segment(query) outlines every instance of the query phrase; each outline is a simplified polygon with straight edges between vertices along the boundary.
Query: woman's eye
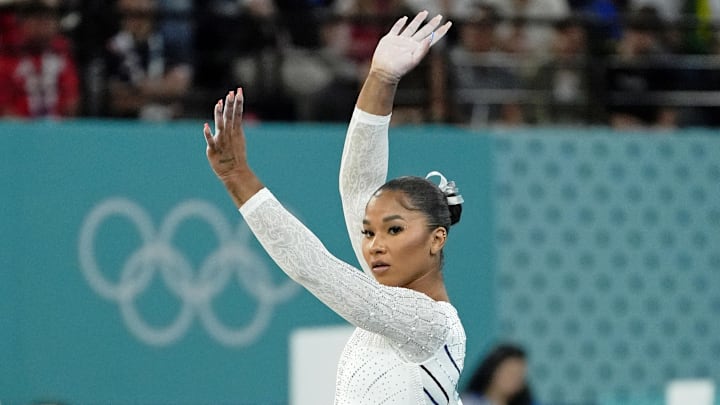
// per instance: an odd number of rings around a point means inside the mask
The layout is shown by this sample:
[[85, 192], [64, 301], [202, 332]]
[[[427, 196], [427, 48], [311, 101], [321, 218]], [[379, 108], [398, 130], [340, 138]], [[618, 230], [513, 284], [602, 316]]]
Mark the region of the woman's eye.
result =
[[394, 226], [390, 228], [389, 228], [388, 232], [391, 234], [396, 234], [402, 231], [402, 227], [398, 226]]
[[367, 230], [363, 230], [361, 233], [367, 238], [369, 238], [373, 236], [374, 235], [372, 231]]

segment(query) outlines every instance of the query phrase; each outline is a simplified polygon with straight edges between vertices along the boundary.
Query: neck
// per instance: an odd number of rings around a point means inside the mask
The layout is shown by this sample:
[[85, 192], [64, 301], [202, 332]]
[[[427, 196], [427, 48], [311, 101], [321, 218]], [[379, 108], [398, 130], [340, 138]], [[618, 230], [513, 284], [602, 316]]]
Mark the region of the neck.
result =
[[439, 268], [430, 271], [426, 273], [419, 278], [413, 281], [405, 287], [425, 294], [432, 299], [436, 301], [442, 301], [449, 302], [449, 298]]

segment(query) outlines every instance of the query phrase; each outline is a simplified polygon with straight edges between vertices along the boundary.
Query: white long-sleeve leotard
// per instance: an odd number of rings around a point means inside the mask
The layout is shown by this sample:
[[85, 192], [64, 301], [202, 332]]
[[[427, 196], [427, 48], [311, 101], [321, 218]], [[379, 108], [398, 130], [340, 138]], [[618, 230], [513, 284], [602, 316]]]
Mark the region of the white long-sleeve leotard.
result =
[[[462, 404], [456, 389], [465, 358], [465, 333], [455, 309], [450, 303], [434, 301], [424, 294], [410, 289], [381, 285], [371, 276], [331, 255], [317, 237], [284, 208], [267, 189], [263, 189], [246, 202], [240, 210], [251, 230], [279, 267], [342, 317], [357, 327], [347, 344], [339, 361], [335, 398], [335, 405], [371, 405]], [[346, 221], [353, 246], [363, 268], [367, 268], [361, 252], [361, 224], [365, 205], [372, 192], [385, 181], [387, 169], [387, 137], [389, 117], [373, 116], [356, 109], [349, 127], [342, 161], [340, 186]]]

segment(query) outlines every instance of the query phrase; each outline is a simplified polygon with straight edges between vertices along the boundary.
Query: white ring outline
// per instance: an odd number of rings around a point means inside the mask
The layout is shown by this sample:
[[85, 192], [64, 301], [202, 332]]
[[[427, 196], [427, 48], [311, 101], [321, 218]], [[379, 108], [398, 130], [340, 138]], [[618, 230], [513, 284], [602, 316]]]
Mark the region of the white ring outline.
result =
[[[150, 345], [163, 346], [179, 340], [189, 328], [196, 314], [210, 335], [222, 344], [229, 346], [246, 346], [255, 342], [270, 323], [274, 306], [291, 298], [298, 291], [298, 285], [290, 280], [276, 286], [272, 282], [264, 261], [260, 260], [248, 246], [249, 232], [244, 222], [240, 222], [235, 233], [216, 207], [203, 200], [186, 200], [170, 211], [156, 233], [150, 217], [142, 207], [126, 198], [116, 197], [101, 202], [87, 215], [81, 227], [79, 241], [79, 256], [82, 272], [91, 288], [105, 299], [118, 303], [122, 318], [129, 330], [140, 340]], [[120, 280], [113, 284], [103, 274], [94, 255], [97, 232], [107, 219], [114, 216], [125, 218], [137, 228], [143, 245], [129, 256], [122, 267]], [[198, 218], [208, 224], [218, 239], [219, 247], [206, 258], [195, 275], [189, 260], [172, 245], [172, 239], [182, 223], [191, 218]], [[163, 327], [151, 325], [145, 321], [134, 304], [136, 298], [145, 290], [156, 275], [158, 267], [160, 276], [170, 292], [182, 302], [181, 309], [171, 323]], [[212, 299], [224, 289], [228, 282], [233, 280], [258, 302], [254, 317], [244, 326], [234, 329], [223, 324], [212, 309]]]

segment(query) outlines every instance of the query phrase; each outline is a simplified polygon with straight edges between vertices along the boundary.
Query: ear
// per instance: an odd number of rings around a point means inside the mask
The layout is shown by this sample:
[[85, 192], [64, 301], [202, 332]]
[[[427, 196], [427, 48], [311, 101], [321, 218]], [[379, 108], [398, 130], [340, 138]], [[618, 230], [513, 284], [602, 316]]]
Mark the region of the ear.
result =
[[431, 249], [430, 251], [432, 255], [439, 254], [443, 248], [447, 239], [447, 230], [443, 227], [437, 227], [432, 231], [431, 236]]

